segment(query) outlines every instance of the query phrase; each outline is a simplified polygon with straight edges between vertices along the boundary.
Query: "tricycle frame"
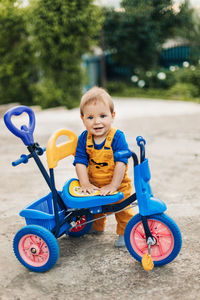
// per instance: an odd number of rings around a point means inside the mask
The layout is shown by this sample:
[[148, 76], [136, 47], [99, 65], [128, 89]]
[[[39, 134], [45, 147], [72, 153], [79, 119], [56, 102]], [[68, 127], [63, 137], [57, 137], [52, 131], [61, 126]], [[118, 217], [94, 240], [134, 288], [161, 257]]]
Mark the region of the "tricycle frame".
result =
[[[91, 214], [91, 209], [87, 208], [81, 209], [71, 209], [67, 208], [56, 188], [55, 184], [54, 173], [54, 169], [49, 169], [49, 176], [40, 159], [37, 153], [43, 153], [40, 149], [38, 142], [33, 144], [28, 146], [27, 148], [31, 155], [30, 157], [33, 157], [37, 165], [49, 187], [52, 192], [53, 204], [54, 208], [55, 220], [55, 227], [51, 231], [57, 239], [59, 236], [60, 228], [66, 223], [71, 224], [71, 228], [74, 228], [73, 223], [73, 218], [89, 215]], [[101, 213], [116, 213], [124, 209], [132, 203], [137, 201], [136, 192], [129, 197], [125, 200], [119, 203], [103, 205], [102, 208]], [[142, 216], [142, 220], [147, 241], [149, 238], [153, 239], [153, 238], [148, 225], [146, 216]], [[59, 221], [58, 208], [58, 204], [62, 209], [66, 209], [66, 216], [62, 222]], [[140, 142], [140, 162], [142, 163], [145, 159], [145, 149], [143, 143]], [[134, 169], [138, 164], [138, 159], [136, 154], [132, 151], [131, 155], [133, 159]], [[82, 223], [83, 226], [86, 223]], [[130, 152], [129, 155], [130, 157]]]

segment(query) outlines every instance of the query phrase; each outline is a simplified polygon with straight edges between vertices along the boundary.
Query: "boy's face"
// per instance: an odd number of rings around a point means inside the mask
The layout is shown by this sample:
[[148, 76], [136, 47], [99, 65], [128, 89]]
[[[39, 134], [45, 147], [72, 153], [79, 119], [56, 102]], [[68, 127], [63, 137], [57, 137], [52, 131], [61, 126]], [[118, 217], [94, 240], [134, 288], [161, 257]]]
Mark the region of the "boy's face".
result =
[[108, 104], [103, 102], [104, 101], [97, 101], [99, 102], [87, 104], [84, 108], [83, 111], [83, 116], [81, 116], [83, 122], [88, 132], [90, 132], [94, 137], [103, 139], [106, 138], [107, 134], [111, 127], [111, 125], [115, 116], [115, 112], [111, 113], [110, 108]]

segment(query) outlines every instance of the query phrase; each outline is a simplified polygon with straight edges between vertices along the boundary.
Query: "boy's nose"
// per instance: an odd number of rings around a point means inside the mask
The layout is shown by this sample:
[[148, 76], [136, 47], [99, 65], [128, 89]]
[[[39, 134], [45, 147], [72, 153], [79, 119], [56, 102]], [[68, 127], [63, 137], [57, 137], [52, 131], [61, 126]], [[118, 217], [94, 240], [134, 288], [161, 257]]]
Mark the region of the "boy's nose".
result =
[[96, 118], [95, 121], [95, 123], [98, 123], [96, 124], [100, 123], [100, 118]]

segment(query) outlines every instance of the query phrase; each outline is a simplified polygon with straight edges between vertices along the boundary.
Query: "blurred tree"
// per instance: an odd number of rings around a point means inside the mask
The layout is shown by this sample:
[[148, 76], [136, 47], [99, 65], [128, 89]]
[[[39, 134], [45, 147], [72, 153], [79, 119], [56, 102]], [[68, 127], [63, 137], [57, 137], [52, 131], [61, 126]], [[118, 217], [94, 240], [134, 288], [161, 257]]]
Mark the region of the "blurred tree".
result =
[[91, 45], [98, 36], [102, 23], [102, 16], [100, 8], [94, 5], [92, 0], [31, 0], [31, 31], [39, 63], [41, 67], [40, 82], [37, 88], [37, 93], [36, 101], [45, 107], [64, 105], [71, 109], [79, 103], [82, 86], [81, 65], [81, 57], [85, 52], [89, 51]]
[[34, 82], [37, 81], [37, 71], [34, 62], [34, 54], [29, 40], [28, 39], [28, 35], [26, 23], [27, 22], [26, 15], [26, 9], [21, 7], [20, 6], [20, 2], [17, 3], [13, 0], [1, 0], [0, 5], [0, 104], [2, 103], [19, 102], [25, 104], [33, 104], [33, 99], [34, 95], [33, 86]]
[[127, 66], [132, 69], [139, 68], [146, 70], [157, 65], [159, 58], [163, 42], [168, 38], [171, 38], [177, 34], [176, 27], [180, 28], [187, 21], [192, 27], [194, 25], [191, 19], [190, 11], [186, 9], [178, 11], [175, 11], [173, 7], [173, 0], [123, 0], [121, 3], [121, 10], [117, 11], [110, 9], [104, 9], [105, 15], [104, 29], [105, 39], [105, 48], [113, 50], [113, 54], [114, 60], [122, 66]]
[[177, 17], [179, 19], [178, 21], [179, 25], [181, 22], [182, 26], [177, 26], [175, 29], [175, 34], [184, 38], [188, 40], [190, 45], [190, 62], [195, 64], [197, 63], [199, 59], [200, 47], [200, 16], [197, 10], [196, 12], [192, 6], [191, 8], [190, 2], [189, 0], [185, 0], [180, 6], [180, 11]]

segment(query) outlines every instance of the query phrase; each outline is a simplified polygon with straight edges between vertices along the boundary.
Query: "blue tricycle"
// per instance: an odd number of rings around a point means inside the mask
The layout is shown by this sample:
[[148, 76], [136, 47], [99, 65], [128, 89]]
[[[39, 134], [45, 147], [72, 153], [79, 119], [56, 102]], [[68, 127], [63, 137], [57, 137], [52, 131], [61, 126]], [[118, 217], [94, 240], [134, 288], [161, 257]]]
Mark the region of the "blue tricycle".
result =
[[[32, 271], [39, 272], [43, 272], [48, 270], [54, 266], [58, 259], [59, 255], [59, 245], [57, 239], [65, 234], [74, 237], [79, 237], [88, 233], [91, 229], [94, 218], [94, 214], [103, 213], [115, 213], [127, 208], [135, 204], [133, 202], [137, 200], [139, 211], [127, 224], [124, 235], [126, 247], [130, 253], [137, 261], [141, 262], [145, 270], [150, 270], [155, 266], [161, 266], [170, 263], [178, 254], [181, 248], [182, 240], [180, 230], [174, 221], [164, 213], [167, 209], [165, 203], [159, 199], [154, 197], [149, 183], [151, 178], [148, 160], [145, 156], [145, 146], [146, 142], [143, 137], [138, 136], [136, 140], [140, 150], [140, 157], [139, 161], [136, 154], [130, 150], [114, 153], [116, 158], [123, 157], [129, 158], [132, 157], [134, 165], [134, 177], [135, 193], [125, 200], [119, 203], [115, 203], [123, 198], [123, 192], [116, 192], [111, 195], [101, 196], [98, 191], [93, 194], [83, 194], [80, 189], [80, 185], [77, 179], [71, 179], [64, 184], [62, 191], [58, 191], [55, 184], [54, 169], [60, 160], [70, 155], [74, 155], [77, 143], [77, 137], [75, 133], [66, 129], [61, 129], [54, 133], [48, 141], [46, 148], [40, 147], [38, 143], [34, 142], [33, 134], [35, 126], [35, 116], [33, 110], [26, 106], [16, 106], [7, 111], [4, 116], [4, 120], [7, 127], [12, 133], [21, 139], [29, 151], [28, 155], [22, 154], [20, 158], [12, 163], [13, 167], [23, 163], [28, 163], [29, 159], [33, 158], [42, 174], [50, 190], [49, 194], [25, 207], [20, 213], [20, 216], [24, 217], [26, 221], [26, 226], [19, 230], [14, 238], [13, 245], [14, 252], [18, 260], [27, 268]], [[13, 124], [12, 117], [20, 115], [25, 112], [29, 118], [29, 124], [23, 125], [19, 128]], [[47, 171], [39, 157], [46, 151], [48, 169]], [[56, 143], [59, 136], [67, 136], [67, 141], [58, 145]]]

